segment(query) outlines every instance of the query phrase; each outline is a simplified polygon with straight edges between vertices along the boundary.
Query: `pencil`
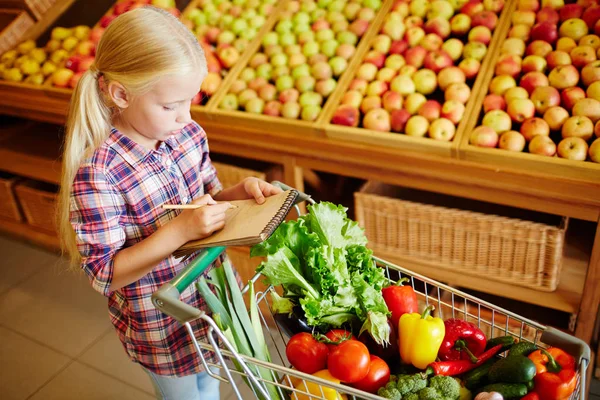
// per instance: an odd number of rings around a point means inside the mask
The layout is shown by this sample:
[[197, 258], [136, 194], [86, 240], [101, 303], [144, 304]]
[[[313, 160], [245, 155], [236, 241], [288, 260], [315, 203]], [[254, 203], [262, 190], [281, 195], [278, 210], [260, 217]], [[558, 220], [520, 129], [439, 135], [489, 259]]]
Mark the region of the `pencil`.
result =
[[[164, 204], [163, 203], [162, 208], [166, 210], [181, 209], [196, 209], [204, 207], [206, 205], [190, 204]], [[235, 209], [239, 207], [236, 205], [230, 204], [230, 208], [228, 209]]]

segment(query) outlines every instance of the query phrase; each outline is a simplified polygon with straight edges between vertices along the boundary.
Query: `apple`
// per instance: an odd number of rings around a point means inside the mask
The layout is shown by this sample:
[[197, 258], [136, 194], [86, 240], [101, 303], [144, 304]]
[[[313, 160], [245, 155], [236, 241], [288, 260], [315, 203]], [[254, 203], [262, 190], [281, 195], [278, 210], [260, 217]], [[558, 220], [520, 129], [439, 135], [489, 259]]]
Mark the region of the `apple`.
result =
[[503, 96], [506, 103], [507, 105], [511, 100], [516, 99], [527, 99], [529, 98], [529, 94], [524, 88], [520, 87], [514, 87], [509, 89], [505, 92]]
[[369, 84], [367, 88], [367, 96], [381, 96], [389, 89], [389, 85], [385, 82], [379, 81], [374, 81], [370, 83]]
[[488, 46], [491, 40], [492, 34], [489, 28], [479, 25], [481, 26], [476, 26], [472, 28], [468, 35], [468, 40], [471, 42], [479, 42], [484, 44]]
[[427, 19], [442, 18], [448, 21], [454, 13], [454, 8], [451, 3], [445, 0], [433, 0], [429, 5], [429, 9], [427, 13]]
[[371, 81], [375, 78], [378, 71], [378, 68], [373, 64], [369, 63], [365, 63], [360, 65], [357, 71], [356, 76], [358, 79], [362, 79], [367, 81]]
[[360, 109], [363, 114], [365, 114], [370, 110], [383, 107], [382, 106], [382, 101], [381, 97], [377, 96], [367, 96], [362, 100], [361, 104]]
[[334, 77], [338, 77], [347, 69], [348, 63], [344, 58], [336, 56], [333, 56], [329, 61], [329, 66], [331, 67], [331, 71]]
[[581, 99], [576, 102], [572, 110], [572, 114], [575, 116], [585, 116], [591, 119], [592, 122], [595, 123], [600, 119], [600, 101], [593, 98], [584, 98], [586, 99]]
[[526, 119], [522, 124], [520, 130], [521, 133], [528, 142], [532, 140], [534, 136], [538, 135], [549, 136], [550, 130], [548, 123], [544, 119], [535, 117]]
[[537, 0], [518, 0], [517, 5], [518, 10], [529, 11], [533, 11], [535, 12], [539, 10], [540, 6], [539, 1]]
[[535, 113], [535, 105], [531, 100], [527, 99], [514, 99], [507, 103], [507, 112], [510, 116], [513, 121], [516, 122], [521, 123], [527, 119], [534, 117]]
[[567, 53], [570, 53], [573, 48], [577, 47], [577, 43], [571, 38], [567, 37], [560, 37], [557, 41], [556, 46], [556, 50], [561, 51], [563, 51]]
[[537, 112], [541, 115], [545, 113], [548, 108], [560, 105], [561, 97], [559, 92], [556, 88], [549, 86], [541, 86], [535, 88], [531, 94], [530, 98], [533, 102], [535, 106]]
[[420, 108], [427, 100], [425, 96], [420, 93], [410, 93], [405, 99], [403, 107], [412, 115], [417, 114]]
[[553, 51], [547, 55], [546, 59], [549, 69], [553, 69], [558, 66], [563, 65], [571, 65], [572, 63], [571, 58], [569, 54], [563, 51], [557, 51]]
[[424, 25], [424, 29], [426, 33], [430, 34], [434, 34], [438, 36], [438, 38], [445, 39], [450, 35], [451, 31], [451, 27], [450, 22], [446, 19], [442, 17], [435, 17], [435, 18], [427, 20]]
[[264, 78], [260, 77], [256, 77], [248, 83], [248, 87], [253, 90], [257, 92], [259, 91], [261, 87], [267, 84], [269, 82]]
[[[521, 72], [522, 68], [522, 62], [521, 57], [511, 54], [502, 54], [498, 59], [496, 63], [495, 70], [495, 75], [508, 75], [514, 78]], [[538, 57], [536, 56], [527, 56], [530, 57]]]
[[390, 89], [404, 96], [405, 96], [416, 91], [416, 87], [414, 81], [409, 76], [403, 75], [398, 75], [391, 81], [390, 85]]
[[265, 103], [263, 99], [256, 97], [257, 98], [252, 98], [247, 101], [244, 107], [245, 111], [252, 114], [262, 114], [264, 109]]
[[484, 9], [488, 11], [491, 11], [497, 14], [501, 12], [505, 4], [504, 0], [483, 0]]
[[428, 51], [432, 51], [439, 50], [443, 44], [443, 38], [438, 35], [434, 33], [428, 33], [419, 43], [419, 45]]
[[388, 83], [390, 83], [392, 79], [396, 76], [396, 71], [390, 68], [385, 67], [381, 69], [380, 69], [377, 74], [376, 76], [376, 80]]
[[572, 60], [573, 65], [578, 68], [582, 68], [588, 64], [596, 61], [596, 51], [592, 47], [588, 46], [578, 46], [571, 51], [570, 56]]
[[582, 6], [578, 4], [567, 4], [559, 10], [560, 20], [562, 22], [572, 18], [580, 18], [582, 15], [584, 10]]
[[585, 9], [581, 17], [581, 18], [586, 24], [590, 30], [594, 28], [597, 24], [597, 21], [600, 20], [600, 6], [596, 1], [596, 4], [591, 5]]
[[552, 45], [549, 43], [542, 40], [534, 40], [527, 46], [526, 51], [526, 55], [537, 55], [545, 58], [549, 53], [553, 51]]
[[441, 50], [443, 51], [455, 62], [460, 59], [464, 46], [460, 40], [456, 38], [451, 38], [442, 43]]
[[544, 21], [536, 24], [532, 28], [530, 32], [530, 36], [532, 40], [541, 40], [551, 44], [554, 44], [558, 38], [558, 32], [556, 24], [548, 21]]
[[381, 132], [387, 132], [391, 131], [391, 123], [390, 114], [384, 109], [379, 108], [370, 110], [366, 113], [363, 119], [363, 126], [364, 128]]
[[498, 133], [493, 129], [489, 127], [485, 126], [479, 126], [472, 131], [469, 137], [469, 143], [476, 146], [481, 147], [485, 147], [494, 148], [498, 143]]
[[439, 86], [442, 90], [446, 90], [449, 85], [453, 83], [466, 83], [466, 77], [463, 71], [457, 67], [451, 66], [443, 69], [439, 72], [437, 77]]
[[477, 13], [472, 16], [472, 27], [480, 26], [484, 26], [492, 30], [496, 27], [498, 20], [498, 16], [493, 12], [484, 10]]
[[247, 88], [247, 83], [240, 79], [238, 79], [231, 83], [229, 90], [229, 93], [235, 94], [239, 94], [239, 93]]
[[550, 85], [560, 90], [576, 86], [579, 81], [579, 73], [576, 67], [572, 65], [567, 65], [563, 66], [559, 66], [553, 69], [549, 74], [548, 78]]
[[471, 91], [468, 85], [464, 83], [452, 83], [447, 89], [444, 94], [445, 101], [453, 100], [466, 104], [471, 94]]
[[406, 50], [409, 46], [407, 41], [405, 40], [396, 40], [398, 41], [393, 41], [390, 47], [389, 55], [390, 54], [395, 54], [402, 55]]
[[464, 35], [468, 33], [471, 27], [471, 18], [467, 14], [459, 13], [452, 17], [450, 21], [450, 25], [451, 31], [454, 35], [459, 36]]
[[522, 134], [514, 130], [510, 130], [503, 133], [502, 134], [499, 139], [498, 146], [500, 149], [517, 152], [521, 152], [525, 147], [526, 141]]
[[385, 67], [392, 70], [393, 71], [398, 71], [404, 64], [405, 66], [405, 60], [403, 56], [399, 54], [390, 54], [386, 59], [385, 63]]
[[350, 90], [345, 93], [343, 97], [342, 96], [341, 104], [350, 105], [358, 109], [359, 108], [361, 104], [363, 99], [363, 95], [359, 92], [355, 90]]
[[348, 31], [353, 33], [354, 34], [359, 37], [363, 36], [367, 30], [369, 26], [369, 21], [367, 21], [363, 19], [356, 19], [349, 25], [348, 30]]
[[219, 50], [217, 55], [222, 64], [226, 68], [231, 68], [239, 61], [240, 55], [238, 51], [233, 47], [227, 47]]
[[477, 13], [483, 11], [484, 9], [483, 3], [482, 1], [474, 0], [470, 0], [460, 8], [460, 12], [465, 14], [471, 17]]
[[356, 50], [354, 46], [350, 44], [345, 43], [343, 44], [339, 44], [336, 49], [336, 55], [345, 59], [345, 60], [349, 60], [354, 54]]
[[595, 81], [597, 82], [594, 82], [588, 87], [586, 91], [587, 97], [593, 99], [597, 101], [600, 101], [600, 81]]
[[417, 68], [411, 65], [407, 65], [409, 64], [402, 66], [398, 72], [398, 75], [407, 76], [412, 78], [412, 77], [417, 70]]
[[536, 13], [532, 11], [522, 10], [517, 10], [512, 13], [511, 17], [511, 21], [512, 25], [526, 25], [531, 27], [535, 24], [536, 20]]
[[531, 154], [534, 154], [553, 157], [556, 153], [556, 145], [549, 136], [537, 135], [530, 141], [528, 149]]
[[349, 86], [349, 90], [354, 90], [358, 91], [361, 95], [365, 95], [367, 90], [368, 84], [367, 80], [363, 79], [358, 79], [354, 78], [351, 82]]
[[264, 107], [263, 114], [276, 117], [281, 115], [282, 104], [280, 102], [276, 101], [273, 100], [266, 103]]
[[585, 99], [586, 95], [585, 91], [579, 87], [570, 87], [563, 90], [561, 94], [562, 106], [568, 110], [572, 110], [573, 106], [581, 99]]
[[392, 110], [390, 115], [391, 125], [391, 130], [395, 132], [404, 132], [407, 122], [411, 116], [411, 115], [407, 110], [403, 109], [396, 110]]
[[435, 72], [430, 69], [424, 68], [419, 70], [414, 74], [412, 78], [415, 85], [416, 91], [425, 95], [428, 95], [434, 92], [437, 87], [437, 77]]
[[572, 18], [567, 20], [562, 23], [559, 29], [559, 33], [560, 37], [569, 37], [577, 42], [584, 36], [588, 33], [588, 27], [584, 20], [577, 18]]
[[506, 102], [504, 98], [500, 95], [494, 94], [489, 94], [484, 98], [483, 105], [484, 113], [488, 113], [489, 111], [496, 110], [506, 110]]
[[482, 121], [482, 125], [489, 127], [493, 129], [499, 133], [510, 130], [512, 126], [512, 122], [510, 116], [505, 112], [501, 110], [492, 110], [485, 114]]
[[257, 91], [260, 98], [261, 98], [266, 102], [271, 101], [275, 99], [277, 95], [277, 90], [275, 86], [267, 83], [267, 84], [262, 85]]
[[297, 102], [300, 94], [299, 91], [293, 88], [289, 88], [284, 90], [279, 93], [279, 101], [284, 104], [290, 102]]
[[507, 37], [516, 38], [526, 41], [530, 38], [531, 27], [527, 25], [523, 24], [519, 24], [512, 26]]
[[425, 118], [421, 116], [417, 115], [413, 115], [407, 120], [405, 128], [405, 134], [409, 136], [420, 137], [425, 137], [428, 131], [429, 127], [429, 121]]
[[544, 22], [548, 22], [555, 25], [559, 23], [560, 17], [559, 13], [554, 9], [550, 7], [544, 7], [536, 13], [536, 21], [539, 23]]
[[323, 101], [323, 97], [319, 94], [315, 92], [305, 92], [300, 95], [299, 100], [299, 104], [304, 108], [305, 106], [312, 105], [321, 105]]
[[429, 136], [433, 139], [443, 141], [451, 141], [455, 134], [456, 128], [453, 122], [447, 119], [443, 118], [439, 118], [431, 122], [428, 130]]
[[438, 101], [434, 100], [427, 100], [420, 108], [417, 114], [424, 117], [430, 122], [440, 117], [440, 115], [442, 106]]
[[374, 65], [378, 68], [382, 68], [384, 66], [386, 58], [385, 54], [374, 50], [368, 51], [364, 58], [364, 63], [370, 63]]
[[554, 106], [547, 109], [543, 115], [543, 118], [547, 123], [549, 127], [552, 131], [561, 131], [562, 127], [566, 121], [570, 116], [567, 110], [563, 108], [558, 106]]
[[541, 3], [542, 8], [547, 7], [557, 10], [563, 7], [565, 3], [564, 4], [564, 0], [542, 0]]
[[483, 43], [475, 42], [469, 42], [464, 46], [463, 51], [463, 58], [474, 58], [480, 61], [484, 58], [487, 52], [487, 47]]
[[600, 138], [598, 138], [593, 141], [589, 148], [588, 154], [590, 158], [593, 162], [600, 163]]
[[596, 51], [600, 46], [600, 38], [599, 36], [594, 34], [590, 34], [585, 36], [581, 38], [579, 42], [579, 46], [589, 46], [595, 49]]
[[478, 73], [481, 66], [481, 63], [477, 60], [473, 58], [465, 58], [458, 65], [460, 69], [464, 72], [467, 79], [471, 79], [475, 77]]
[[452, 59], [444, 52], [440, 50], [434, 50], [436, 51], [431, 51], [425, 56], [424, 63], [425, 68], [432, 70], [436, 74], [440, 72], [441, 70], [445, 68], [453, 65]]
[[360, 119], [360, 115], [358, 109], [350, 105], [346, 104], [342, 104], [337, 108], [332, 117], [331, 123], [338, 125], [342, 125], [346, 126], [357, 127]]
[[583, 161], [587, 158], [588, 148], [586, 141], [579, 137], [568, 137], [561, 140], [558, 145], [557, 149], [557, 153], [559, 157], [567, 159], [579, 161]]
[[600, 138], [600, 121], [598, 121], [595, 126], [594, 133], [596, 137]]
[[382, 30], [383, 33], [392, 40], [399, 40], [403, 37], [406, 30], [406, 26], [404, 25], [403, 21], [396, 21], [389, 19], [384, 23]]
[[302, 107], [302, 110], [300, 116], [302, 120], [311, 122], [315, 121], [318, 117], [321, 111], [321, 106], [316, 104], [309, 104], [307, 105]]
[[409, 47], [414, 47], [418, 45], [425, 36], [425, 31], [420, 27], [414, 26], [416, 27], [412, 27], [408, 28], [405, 34], [405, 39], [408, 43]]
[[566, 120], [562, 127], [561, 133], [563, 138], [572, 137], [577, 137], [581, 138], [586, 141], [592, 138], [594, 134], [594, 124], [588, 117], [584, 116], [572, 116]]
[[515, 79], [511, 76], [507, 75], [501, 75], [493, 78], [490, 84], [490, 92], [493, 94], [502, 95], [509, 89], [517, 86]]
[[517, 38], [512, 37], [505, 39], [502, 45], [500, 52], [502, 54], [513, 54], [522, 57], [525, 53], [526, 49], [526, 45], [524, 40]]
[[281, 110], [281, 114], [284, 118], [291, 119], [298, 119], [300, 115], [301, 111], [301, 107], [298, 103], [294, 102], [288, 102], [284, 104], [283, 103]]
[[404, 56], [406, 63], [415, 67], [420, 68], [423, 64], [424, 60], [428, 53], [422, 46], [416, 46], [409, 49], [405, 52]]

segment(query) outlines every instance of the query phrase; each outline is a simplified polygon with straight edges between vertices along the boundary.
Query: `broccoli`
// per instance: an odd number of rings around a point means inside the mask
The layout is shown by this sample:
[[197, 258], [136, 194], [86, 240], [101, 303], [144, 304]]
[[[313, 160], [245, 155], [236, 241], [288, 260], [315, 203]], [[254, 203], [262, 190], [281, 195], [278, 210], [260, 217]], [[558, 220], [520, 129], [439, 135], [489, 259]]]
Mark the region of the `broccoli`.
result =
[[419, 395], [416, 393], [412, 393], [405, 396], [403, 396], [402, 400], [419, 400]]
[[427, 386], [427, 379], [425, 375], [419, 373], [412, 375], [402, 375], [398, 377], [397, 388], [403, 397], [408, 394], [415, 393]]
[[394, 387], [392, 388], [388, 388], [389, 383], [384, 387], [380, 388], [377, 393], [380, 396], [387, 399], [396, 400], [401, 400], [402, 396], [398, 389]]
[[419, 400], [442, 400], [442, 397], [440, 397], [440, 393], [435, 389], [430, 387], [427, 387], [422, 389], [418, 392], [419, 398]]
[[454, 400], [458, 399], [460, 392], [460, 385], [454, 378], [445, 376], [434, 376], [429, 381], [429, 387], [422, 389], [418, 392], [419, 396], [419, 400]]

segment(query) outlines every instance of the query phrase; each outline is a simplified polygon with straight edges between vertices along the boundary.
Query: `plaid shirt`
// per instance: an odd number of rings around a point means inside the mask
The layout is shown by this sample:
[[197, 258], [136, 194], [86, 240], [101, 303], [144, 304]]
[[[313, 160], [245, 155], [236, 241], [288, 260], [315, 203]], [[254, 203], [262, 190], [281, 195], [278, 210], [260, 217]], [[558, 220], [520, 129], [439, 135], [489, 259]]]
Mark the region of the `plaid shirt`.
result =
[[[206, 193], [214, 195], [222, 189], [210, 159], [206, 135], [202, 128], [195, 123], [191, 123], [178, 134], [161, 143], [157, 150], [149, 150], [134, 142], [113, 128], [109, 137], [80, 167], [74, 180], [71, 198], [71, 222], [76, 234], [79, 251], [83, 256], [82, 267], [88, 276], [94, 289], [107, 296], [110, 318], [130, 358], [157, 374], [183, 376], [197, 373], [203, 370], [199, 357], [184, 326], [155, 308], [151, 301], [151, 295], [162, 285], [168, 282], [187, 264], [171, 256], [163, 260], [150, 272], [139, 280], [116, 291], [110, 291], [114, 257], [118, 251], [141, 241], [174, 218], [180, 211], [161, 209], [163, 203], [186, 204]], [[205, 308], [205, 303], [193, 284], [181, 294], [181, 300], [197, 308]], [[207, 327], [200, 319], [191, 323], [198, 338], [206, 335]]]

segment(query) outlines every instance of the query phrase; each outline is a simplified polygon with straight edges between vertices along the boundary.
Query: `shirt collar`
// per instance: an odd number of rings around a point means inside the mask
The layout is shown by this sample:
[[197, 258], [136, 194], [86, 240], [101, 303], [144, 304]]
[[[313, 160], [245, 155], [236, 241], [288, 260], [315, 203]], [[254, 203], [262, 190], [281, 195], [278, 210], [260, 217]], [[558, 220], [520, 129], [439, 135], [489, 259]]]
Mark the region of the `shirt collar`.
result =
[[170, 137], [161, 143], [157, 150], [150, 150], [139, 144], [122, 133], [116, 128], [112, 127], [108, 145], [113, 148], [130, 164], [134, 167], [136, 167], [146, 161], [146, 159], [154, 153], [164, 152], [168, 147], [171, 150], [175, 150], [180, 147], [180, 143], [176, 135]]

